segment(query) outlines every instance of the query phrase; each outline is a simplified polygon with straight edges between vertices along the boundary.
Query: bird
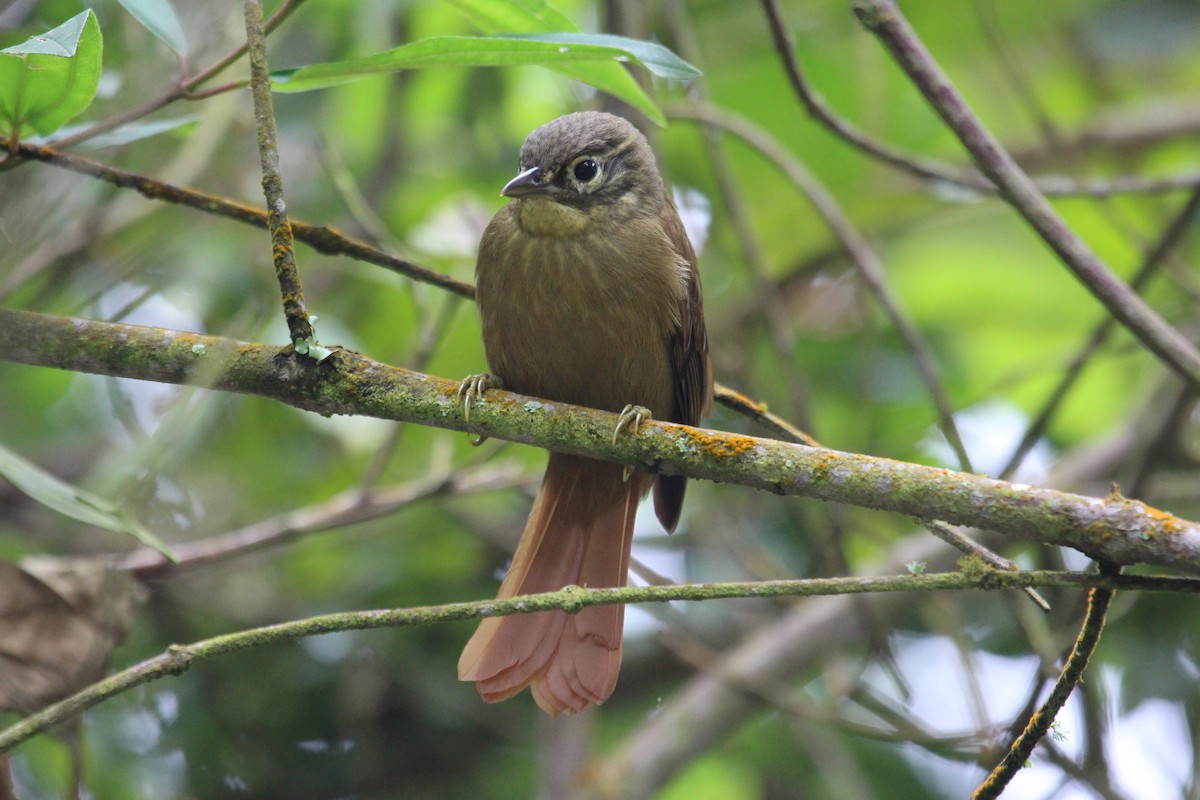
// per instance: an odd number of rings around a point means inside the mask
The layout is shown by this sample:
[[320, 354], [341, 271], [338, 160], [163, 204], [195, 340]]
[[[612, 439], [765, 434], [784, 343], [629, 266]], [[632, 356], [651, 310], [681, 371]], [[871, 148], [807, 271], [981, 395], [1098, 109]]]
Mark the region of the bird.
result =
[[[460, 386], [466, 412], [493, 386], [545, 399], [621, 413], [613, 439], [649, 418], [693, 425], [712, 408], [712, 374], [696, 256], [647, 138], [628, 120], [606, 112], [586, 111], [561, 116], [531, 132], [520, 149], [519, 172], [500, 193], [511, 200], [497, 212], [482, 235], [476, 263], [476, 298], [489, 373], [469, 376]], [[653, 487], [656, 516], [669, 533], [679, 522], [686, 485], [685, 477], [660, 475], [584, 457], [552, 452], [527, 522], [499, 592], [499, 598], [561, 589], [566, 586], [617, 587], [626, 585], [635, 516], [639, 502]], [[551, 717], [574, 714], [608, 699], [615, 689], [621, 661], [624, 606], [603, 604], [571, 614], [558, 610], [484, 619], [466, 645], [457, 667], [460, 680], [473, 681], [485, 702], [506, 700], [529, 686], [536, 704]]]

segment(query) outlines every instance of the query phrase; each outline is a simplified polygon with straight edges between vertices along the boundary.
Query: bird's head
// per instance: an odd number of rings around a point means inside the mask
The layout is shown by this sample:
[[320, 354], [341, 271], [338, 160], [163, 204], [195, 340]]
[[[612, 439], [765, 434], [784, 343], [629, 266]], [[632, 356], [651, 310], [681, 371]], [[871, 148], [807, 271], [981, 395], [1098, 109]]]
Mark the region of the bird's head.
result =
[[651, 149], [644, 135], [625, 119], [608, 113], [589, 111], [560, 117], [533, 131], [527, 138], [520, 152], [520, 171], [502, 190], [501, 194], [531, 207], [522, 211], [522, 219], [534, 216], [561, 216], [583, 222], [580, 216], [590, 221], [600, 218], [610, 222], [660, 211], [664, 195], [664, 186]]

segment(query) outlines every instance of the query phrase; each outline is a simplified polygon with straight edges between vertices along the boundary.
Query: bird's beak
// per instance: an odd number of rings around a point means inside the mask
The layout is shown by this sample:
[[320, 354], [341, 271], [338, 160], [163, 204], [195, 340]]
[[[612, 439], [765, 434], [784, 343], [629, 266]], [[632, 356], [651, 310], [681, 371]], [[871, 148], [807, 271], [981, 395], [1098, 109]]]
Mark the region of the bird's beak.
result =
[[542, 173], [541, 169], [535, 166], [521, 172], [504, 186], [501, 192], [502, 196], [513, 198], [520, 197], [546, 190], [549, 185], [541, 183]]

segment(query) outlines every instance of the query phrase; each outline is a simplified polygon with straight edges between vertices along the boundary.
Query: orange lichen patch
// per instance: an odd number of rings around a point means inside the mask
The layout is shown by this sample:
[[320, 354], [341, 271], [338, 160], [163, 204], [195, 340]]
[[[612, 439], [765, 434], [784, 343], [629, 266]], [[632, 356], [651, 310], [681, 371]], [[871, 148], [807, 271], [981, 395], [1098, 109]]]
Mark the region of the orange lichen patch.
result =
[[1113, 539], [1115, 535], [1113, 529], [1107, 524], [1103, 522], [1093, 522], [1085, 526], [1084, 530], [1088, 539], [1095, 542], [1107, 542]]
[[830, 451], [822, 453], [818, 456], [818, 464], [814, 469], [814, 479], [819, 480], [823, 478], [827, 478], [832, 471], [836, 468], [843, 459], [843, 455]]
[[752, 409], [760, 413], [766, 413], [769, 405], [765, 402], [757, 402], [746, 395], [733, 389], [727, 389], [727, 397], [733, 401], [744, 407]]
[[698, 448], [711, 455], [722, 458], [741, 456], [755, 447], [757, 443], [755, 439], [751, 437], [726, 435], [714, 436], [700, 431], [690, 432], [691, 439]]
[[1158, 526], [1166, 533], [1171, 534], [1180, 532], [1183, 528], [1183, 524], [1177, 517], [1170, 513], [1145, 505], [1144, 507], [1146, 516], [1150, 518]]

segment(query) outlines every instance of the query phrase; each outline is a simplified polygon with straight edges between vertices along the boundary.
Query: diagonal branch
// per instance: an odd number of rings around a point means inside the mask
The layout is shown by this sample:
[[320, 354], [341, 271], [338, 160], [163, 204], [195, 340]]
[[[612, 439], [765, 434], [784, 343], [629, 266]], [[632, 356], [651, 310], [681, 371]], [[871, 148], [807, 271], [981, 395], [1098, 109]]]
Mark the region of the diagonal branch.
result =
[[[1115, 594], [1112, 588], [1094, 588], [1089, 592], [1087, 611], [1083, 625], [1060, 675], [1044, 704], [1035, 712], [1024, 730], [1013, 743], [1010, 749], [972, 796], [972, 800], [994, 800], [1002, 794], [1012, 779], [1025, 764], [1039, 741], [1048, 733], [1058, 714], [1082, 678], [1091, 657], [1099, 643], [1107, 613]], [[1102, 564], [1101, 575], [1119, 575], [1119, 569]]]
[[143, 580], [171, 575], [284, 545], [309, 534], [332, 530], [393, 514], [402, 508], [430, 498], [451, 496], [511, 487], [528, 479], [514, 463], [461, 469], [445, 474], [434, 474], [397, 486], [363, 492], [361, 487], [352, 487], [319, 504], [291, 510], [222, 534], [172, 546], [173, 561], [152, 547], [141, 547], [114, 559], [115, 568], [127, 571]]
[[363, 415], [465, 431], [662, 472], [742, 485], [784, 495], [798, 495], [982, 528], [1049, 544], [1067, 546], [1117, 564], [1152, 563], [1200, 573], [1200, 525], [1116, 494], [1106, 498], [1093, 498], [910, 463], [662, 422], [649, 423], [635, 435], [612, 438], [615, 414], [493, 390], [473, 408], [470, 423], [465, 422], [457, 395], [460, 383], [392, 367], [342, 349], [320, 365], [292, 358], [270, 346], [182, 332], [0, 309], [0, 360], [130, 378], [184, 384], [266, 397], [317, 413]]
[[829, 228], [847, 256], [856, 266], [868, 289], [909, 350], [918, 372], [929, 393], [937, 415], [939, 429], [956, 455], [960, 468], [969, 472], [974, 471], [954, 418], [954, 409], [939, 366], [923, 336], [890, 286], [883, 263], [864, 236], [856, 229], [831, 192], [807, 167], [758, 126], [732, 113], [723, 112], [706, 105], [695, 104], [688, 106], [668, 109], [668, 115], [674, 118], [694, 120], [717, 127], [741, 139], [777, 166], [808, 199]]
[[[268, 225], [267, 214], [261, 209], [193, 189], [173, 185], [150, 177], [111, 166], [99, 161], [47, 147], [20, 142], [15, 151], [20, 157], [43, 162], [135, 191], [148, 199], [181, 205], [265, 229]], [[343, 255], [383, 267], [411, 279], [438, 286], [462, 297], [473, 298], [475, 289], [471, 285], [388, 254], [364, 242], [345, 235], [331, 227], [292, 221], [293, 235], [319, 252], [328, 255]], [[6, 142], [0, 138], [0, 146], [5, 146]]]
[[762, 0], [775, 49], [781, 60], [790, 84], [809, 115], [839, 137], [865, 153], [892, 167], [922, 180], [943, 182], [975, 191], [991, 191], [995, 189], [987, 180], [953, 166], [928, 160], [910, 153], [902, 152], [884, 143], [875, 140], [832, 110], [821, 95], [811, 87], [795, 54], [795, 45], [776, 0]]
[[1193, 387], [1200, 388], [1200, 354], [1194, 345], [1115, 275], [1068, 225], [996, 138], [979, 121], [892, 0], [851, 0], [852, 8], [864, 26], [876, 35], [976, 162], [979, 169], [997, 186], [999, 192], [1058, 255], [1061, 261], [1122, 325]]
[[[249, 46], [243, 42], [216, 62], [189, 78], [183, 79], [159, 96], [93, 124], [73, 134], [54, 140], [55, 147], [64, 149], [145, 117], [180, 99], [196, 99], [230, 89], [231, 84], [200, 93], [196, 92], [197, 87], [205, 83], [241, 58]], [[268, 20], [262, 25], [264, 33], [270, 33], [300, 5], [303, 0], [284, 0]]]
[[[795, 45], [776, 0], [762, 0], [773, 42], [794, 92], [810, 116], [835, 135], [866, 154], [899, 171], [925, 181], [947, 184], [972, 191], [992, 193], [997, 192], [997, 185], [987, 178], [959, 166], [924, 158], [914, 153], [906, 152], [874, 138], [834, 111], [811, 85], [795, 55]], [[1104, 197], [1125, 192], [1159, 192], [1193, 188], [1200, 184], [1200, 173], [1191, 172], [1157, 179], [1126, 176], [1109, 179], [1093, 179], [1077, 180], [1053, 176], [1046, 176], [1035, 179], [1036, 187], [1046, 195]]]

